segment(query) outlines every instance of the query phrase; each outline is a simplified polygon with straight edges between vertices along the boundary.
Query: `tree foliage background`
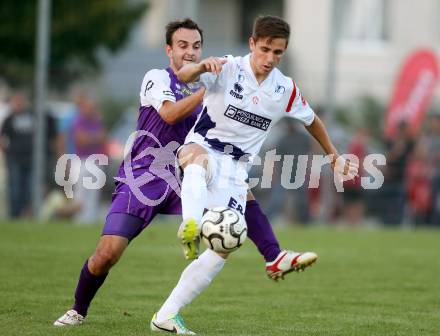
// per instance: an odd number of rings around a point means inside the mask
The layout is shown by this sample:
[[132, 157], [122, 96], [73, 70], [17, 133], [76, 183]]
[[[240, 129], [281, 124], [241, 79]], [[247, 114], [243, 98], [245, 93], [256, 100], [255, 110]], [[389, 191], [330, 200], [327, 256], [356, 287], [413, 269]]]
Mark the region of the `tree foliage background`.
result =
[[[132, 27], [145, 12], [147, 5], [145, 1], [116, 0], [52, 0], [51, 24], [50, 69], [50, 78], [53, 85], [60, 86], [87, 73], [99, 70], [99, 60], [97, 56], [97, 50], [103, 48], [113, 53], [119, 50], [127, 40]], [[23, 85], [32, 80], [35, 57], [35, 44], [38, 0], [0, 0], [0, 76], [9, 84], [14, 86]]]

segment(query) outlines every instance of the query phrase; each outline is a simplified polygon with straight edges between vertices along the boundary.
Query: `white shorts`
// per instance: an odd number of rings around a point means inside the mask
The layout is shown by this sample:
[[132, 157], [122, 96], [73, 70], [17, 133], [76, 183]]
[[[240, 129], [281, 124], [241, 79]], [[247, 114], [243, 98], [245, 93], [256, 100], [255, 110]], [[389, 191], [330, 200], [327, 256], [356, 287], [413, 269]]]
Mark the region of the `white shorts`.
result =
[[208, 152], [207, 179], [207, 187], [208, 191], [206, 207], [207, 209], [220, 206], [227, 206], [235, 210], [244, 216], [246, 205], [248, 185], [247, 183], [248, 175], [246, 168], [248, 164], [235, 160], [230, 156], [210, 148], [209, 145], [197, 143], [201, 146]]

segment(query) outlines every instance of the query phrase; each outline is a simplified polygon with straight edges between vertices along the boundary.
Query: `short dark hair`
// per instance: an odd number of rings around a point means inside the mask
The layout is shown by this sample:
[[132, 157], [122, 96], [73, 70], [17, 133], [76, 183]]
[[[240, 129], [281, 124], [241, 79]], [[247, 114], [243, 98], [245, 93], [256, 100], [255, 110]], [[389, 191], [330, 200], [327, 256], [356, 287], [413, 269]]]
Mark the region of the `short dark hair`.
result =
[[165, 28], [166, 30], [166, 44], [171, 46], [172, 44], [172, 37], [173, 35], [178, 29], [183, 28], [193, 30], [197, 30], [200, 34], [201, 38], [201, 42], [203, 45], [203, 32], [196, 22], [189, 18], [184, 18], [186, 19], [173, 21], [167, 24]]
[[252, 36], [255, 41], [261, 38], [265, 38], [269, 37], [271, 39], [278, 38], [282, 38], [286, 39], [286, 47], [288, 43], [290, 35], [290, 27], [288, 23], [279, 17], [275, 16], [267, 15], [263, 16], [261, 15], [256, 18], [254, 22]]

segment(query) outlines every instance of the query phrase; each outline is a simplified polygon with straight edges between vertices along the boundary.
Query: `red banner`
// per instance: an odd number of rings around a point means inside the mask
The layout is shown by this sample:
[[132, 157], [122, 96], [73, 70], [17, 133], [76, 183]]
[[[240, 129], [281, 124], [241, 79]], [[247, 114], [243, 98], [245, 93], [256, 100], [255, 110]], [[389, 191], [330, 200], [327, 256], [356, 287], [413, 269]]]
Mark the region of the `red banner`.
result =
[[422, 123], [426, 111], [429, 107], [439, 76], [439, 69], [436, 55], [432, 51], [426, 50], [418, 50], [410, 55], [405, 62], [395, 83], [394, 91], [385, 118], [385, 128], [384, 126], [385, 137], [390, 138], [395, 134], [396, 128], [402, 120], [408, 123], [413, 134], [417, 134]]

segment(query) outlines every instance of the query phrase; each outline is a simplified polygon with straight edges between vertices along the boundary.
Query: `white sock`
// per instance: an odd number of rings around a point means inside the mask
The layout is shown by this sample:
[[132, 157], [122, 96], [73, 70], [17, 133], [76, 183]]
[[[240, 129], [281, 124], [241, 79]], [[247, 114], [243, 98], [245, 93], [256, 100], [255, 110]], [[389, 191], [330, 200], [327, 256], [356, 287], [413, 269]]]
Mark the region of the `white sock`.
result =
[[157, 322], [162, 322], [177, 314], [181, 308], [188, 304], [202, 292], [211, 282], [224, 266], [226, 260], [210, 249], [206, 249], [200, 256], [200, 257], [188, 265], [182, 273], [179, 281], [157, 314]]
[[206, 178], [207, 172], [205, 168], [196, 164], [189, 164], [184, 170], [184, 176], [181, 189], [182, 213], [183, 220], [194, 219], [198, 222], [201, 220], [207, 200], [207, 185]]

